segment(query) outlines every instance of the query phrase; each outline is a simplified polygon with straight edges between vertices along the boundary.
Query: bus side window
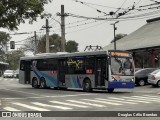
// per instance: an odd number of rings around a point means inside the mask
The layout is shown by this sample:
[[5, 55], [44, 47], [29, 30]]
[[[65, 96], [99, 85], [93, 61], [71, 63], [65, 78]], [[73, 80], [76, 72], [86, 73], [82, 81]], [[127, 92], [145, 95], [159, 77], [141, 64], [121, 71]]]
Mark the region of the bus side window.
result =
[[85, 63], [85, 69], [87, 70], [88, 69], [92, 69], [92, 71], [94, 71], [95, 61], [95, 57], [87, 57]]
[[47, 62], [47, 66], [48, 70], [57, 70], [57, 65], [58, 61], [55, 59], [48, 59]]
[[46, 65], [47, 67], [47, 63], [46, 60], [37, 60], [37, 66], [36, 66], [38, 70], [43, 71], [47, 69]]
[[25, 67], [24, 62], [25, 61], [21, 61], [20, 66], [20, 70], [23, 70], [24, 72], [24, 65]]

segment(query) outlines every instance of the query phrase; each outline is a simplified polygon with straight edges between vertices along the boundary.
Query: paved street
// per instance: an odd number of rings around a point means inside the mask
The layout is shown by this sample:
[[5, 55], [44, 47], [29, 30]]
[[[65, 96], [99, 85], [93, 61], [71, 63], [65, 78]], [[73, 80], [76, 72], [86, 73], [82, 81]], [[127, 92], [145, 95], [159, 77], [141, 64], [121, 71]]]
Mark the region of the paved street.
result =
[[[159, 110], [160, 104], [160, 95], [157, 94], [160, 92], [159, 88], [154, 88], [150, 85], [142, 87], [136, 87], [134, 90], [130, 89], [121, 89], [117, 90], [116, 89], [114, 93], [108, 93], [105, 91], [100, 91], [96, 90], [91, 93], [86, 93], [80, 90], [65, 90], [43, 89], [34, 89], [29, 85], [22, 85], [18, 83], [18, 79], [12, 78], [0, 78], [0, 89], [1, 107], [2, 105], [1, 110], [12, 111], [35, 111], [33, 110], [40, 111], [61, 111], [65, 110], [81, 111], [96, 110], [117, 111], [127, 111], [150, 110], [154, 111]], [[150, 109], [147, 108], [149, 107]]]
[[23, 85], [18, 83], [18, 79], [14, 78], [0, 78], [0, 95], [1, 101], [0, 106], [1, 104], [0, 110], [3, 111], [159, 111], [160, 105], [160, 96], [158, 93], [160, 92], [160, 88], [153, 88], [153, 87], [149, 85], [142, 87], [135, 87], [135, 89], [121, 89], [117, 90], [116, 89], [114, 93], [107, 93], [106, 91], [102, 91], [96, 90], [91, 93], [87, 93], [80, 90], [65, 90], [43, 89], [34, 89], [29, 85]]

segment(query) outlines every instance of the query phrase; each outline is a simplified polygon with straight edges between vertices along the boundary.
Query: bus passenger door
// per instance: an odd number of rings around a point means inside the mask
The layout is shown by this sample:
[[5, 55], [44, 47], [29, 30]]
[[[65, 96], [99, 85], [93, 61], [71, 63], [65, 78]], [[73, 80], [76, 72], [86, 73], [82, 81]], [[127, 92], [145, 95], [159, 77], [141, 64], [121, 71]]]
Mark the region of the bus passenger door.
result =
[[105, 80], [107, 77], [107, 73], [106, 69], [107, 71], [106, 66], [106, 59], [104, 58], [96, 58], [96, 70], [95, 68], [96, 76], [96, 86], [99, 87], [97, 86], [101, 87], [99, 86], [105, 86]]
[[31, 70], [31, 61], [27, 61], [25, 62], [24, 71], [24, 76], [25, 84], [30, 84]]
[[66, 67], [66, 60], [64, 59], [60, 59], [58, 62], [58, 87], [64, 87], [65, 85], [65, 81]]

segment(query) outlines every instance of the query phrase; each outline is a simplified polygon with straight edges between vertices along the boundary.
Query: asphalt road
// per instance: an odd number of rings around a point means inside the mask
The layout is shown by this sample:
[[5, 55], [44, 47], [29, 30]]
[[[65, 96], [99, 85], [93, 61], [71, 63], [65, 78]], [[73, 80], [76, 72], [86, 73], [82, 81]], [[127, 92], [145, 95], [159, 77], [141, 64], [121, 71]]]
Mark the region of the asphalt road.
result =
[[[105, 91], [96, 90], [90, 93], [87, 93], [80, 90], [65, 90], [43, 89], [35, 89], [28, 85], [23, 85], [18, 83], [18, 79], [12, 78], [0, 78], [0, 111], [8, 111], [6, 112], [15, 111], [19, 112], [28, 111], [38, 111], [36, 112], [45, 111], [54, 111], [53, 113], [60, 111], [65, 111], [61, 114], [65, 117], [57, 117], [47, 118], [48, 119], [55, 120], [72, 119], [68, 117], [66, 119], [65, 115], [73, 116], [77, 114], [83, 115], [88, 117], [83, 118], [79, 117], [71, 117], [77, 120], [86, 119], [90, 119], [91, 115], [96, 116], [91, 119], [107, 119], [104, 117], [101, 118], [97, 116], [100, 115], [101, 111], [108, 111], [107, 116], [110, 115], [109, 111], [126, 111], [122, 115], [130, 111], [150, 111], [149, 113], [153, 111], [160, 111], [160, 88], [154, 88], [149, 85], [141, 87], [135, 87], [135, 89], [119, 89], [114, 91], [114, 93], [109, 93]], [[120, 117], [116, 116], [119, 118], [113, 117], [107, 117], [108, 119], [115, 120], [123, 120], [127, 119], [136, 120], [136, 117], [125, 118], [127, 117]], [[156, 117], [152, 118], [144, 118], [151, 120], [160, 119]], [[95, 111], [92, 113], [86, 112], [88, 111]], [[84, 114], [80, 112], [86, 111]], [[19, 118], [12, 118], [13, 120]], [[9, 117], [4, 119], [10, 119]], [[25, 118], [27, 119], [31, 119], [33, 118]], [[41, 118], [42, 120], [46, 118]], [[141, 119], [144, 119], [142, 116]], [[80, 111], [77, 113], [75, 112]]]

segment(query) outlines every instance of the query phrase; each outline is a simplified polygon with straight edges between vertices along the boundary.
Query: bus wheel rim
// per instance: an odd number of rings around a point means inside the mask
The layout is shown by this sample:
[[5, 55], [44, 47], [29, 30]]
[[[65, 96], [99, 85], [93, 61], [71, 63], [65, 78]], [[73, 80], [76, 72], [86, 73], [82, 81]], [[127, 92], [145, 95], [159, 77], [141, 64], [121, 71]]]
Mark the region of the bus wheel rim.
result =
[[139, 84], [140, 86], [144, 86], [145, 83], [144, 80], [140, 80]]
[[44, 82], [42, 80], [41, 84], [41, 87], [44, 88]]
[[34, 80], [34, 86], [37, 86], [37, 82], [38, 81]]
[[88, 91], [89, 88], [89, 83], [86, 83], [85, 86]]

